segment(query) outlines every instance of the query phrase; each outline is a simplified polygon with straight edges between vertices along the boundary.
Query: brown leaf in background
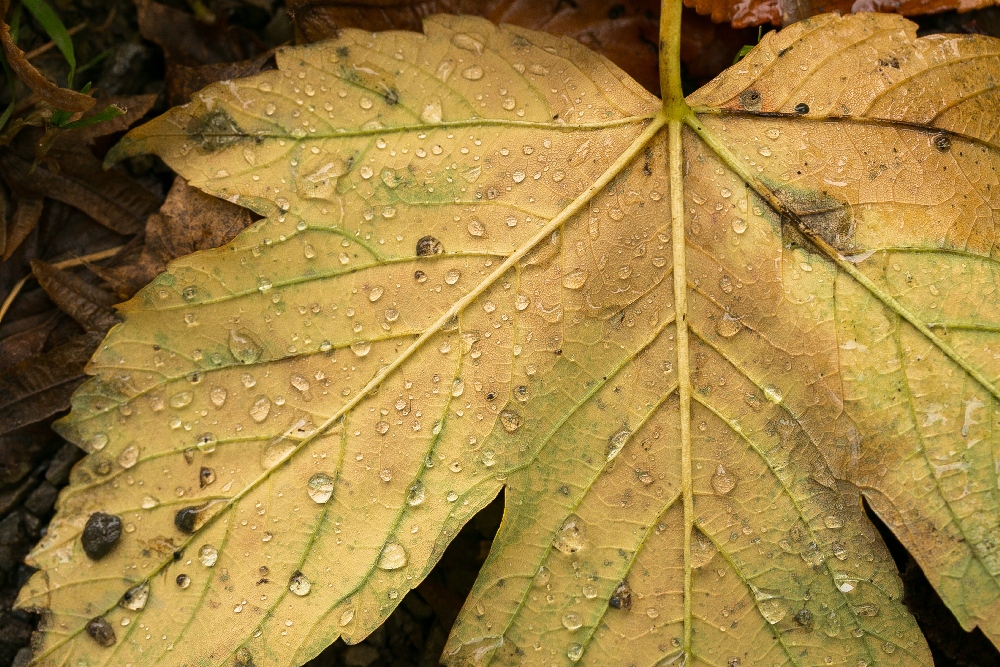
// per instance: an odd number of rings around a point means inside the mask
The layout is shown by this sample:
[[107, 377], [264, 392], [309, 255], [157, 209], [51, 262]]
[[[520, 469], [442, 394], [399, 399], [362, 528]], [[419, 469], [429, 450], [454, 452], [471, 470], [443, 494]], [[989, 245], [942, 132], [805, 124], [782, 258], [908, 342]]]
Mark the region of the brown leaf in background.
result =
[[53, 309], [48, 311], [23, 318], [14, 323], [6, 324], [0, 332], [0, 373], [31, 356], [41, 353], [51, 333], [56, 326], [60, 318], [58, 310]]
[[273, 54], [269, 51], [252, 59], [233, 62], [216, 63], [194, 66], [168, 63], [167, 94], [168, 105], [185, 104], [194, 93], [211, 83], [218, 81], [245, 77], [272, 68], [271, 62]]
[[62, 131], [59, 142], [88, 142], [94, 139], [126, 130], [138, 121], [150, 111], [155, 103], [157, 95], [153, 94], [144, 95], [114, 96], [100, 99], [98, 105], [82, 115], [81, 119], [85, 119], [113, 105], [126, 112], [109, 120], [85, 127]]
[[16, 206], [12, 215], [10, 224], [6, 232], [6, 245], [3, 251], [2, 259], [7, 260], [20, 245], [27, 236], [35, 227], [41, 215], [43, 208], [43, 198], [35, 196], [28, 195], [15, 197]]
[[140, 232], [146, 216], [156, 210], [159, 202], [156, 196], [130, 179], [119, 169], [103, 170], [99, 161], [85, 147], [77, 145], [71, 148], [54, 148], [48, 153], [45, 165], [34, 166], [29, 158], [9, 149], [0, 156], [0, 172], [12, 187], [39, 197], [48, 197], [68, 204], [82, 211], [102, 225], [120, 234], [130, 235]]
[[75, 389], [86, 377], [83, 370], [93, 351], [103, 337], [104, 333], [94, 332], [81, 335], [48, 352], [30, 357], [0, 374], [0, 436], [45, 419], [65, 410], [69, 405], [69, 399]]
[[[344, 0], [288, 0], [286, 4], [302, 37], [307, 41], [316, 41], [336, 35], [341, 28], [358, 27], [374, 31], [395, 29], [420, 31], [423, 17], [438, 13], [476, 14], [495, 22], [512, 24], [553, 34], [570, 36], [612, 60], [650, 91], [658, 93], [659, 85], [657, 56], [659, 0], [596, 0], [588, 2], [541, 2], [535, 0], [374, 0], [364, 3], [349, 2]], [[730, 64], [736, 52], [757, 35], [741, 35], [732, 29], [717, 27], [693, 12], [686, 12], [683, 18], [682, 56], [689, 73], [696, 79], [709, 79]]]
[[56, 305], [89, 332], [97, 332], [106, 333], [118, 320], [110, 308], [119, 301], [114, 295], [93, 285], [71, 272], [57, 268], [43, 260], [32, 259], [31, 264], [35, 278]]
[[221, 246], [229, 241], [252, 221], [246, 209], [209, 195], [187, 185], [185, 180], [179, 177], [174, 182], [160, 211], [149, 216], [146, 223], [145, 242], [137, 259], [124, 264], [95, 270], [112, 285], [121, 297], [129, 297], [163, 271], [170, 260], [200, 250]]
[[995, 0], [736, 0], [684, 0], [686, 6], [695, 8], [699, 14], [711, 16], [712, 20], [719, 23], [730, 22], [735, 29], [766, 24], [785, 25], [820, 13], [835, 12], [843, 14], [855, 12], [895, 12], [907, 16], [913, 16], [937, 13], [949, 10], [964, 12], [997, 4]]
[[26, 85], [45, 102], [59, 109], [75, 112], [85, 111], [93, 106], [97, 102], [94, 98], [69, 89], [60, 87], [46, 79], [27, 59], [24, 53], [13, 41], [10, 36], [10, 29], [7, 24], [0, 21], [0, 44], [11, 68]]

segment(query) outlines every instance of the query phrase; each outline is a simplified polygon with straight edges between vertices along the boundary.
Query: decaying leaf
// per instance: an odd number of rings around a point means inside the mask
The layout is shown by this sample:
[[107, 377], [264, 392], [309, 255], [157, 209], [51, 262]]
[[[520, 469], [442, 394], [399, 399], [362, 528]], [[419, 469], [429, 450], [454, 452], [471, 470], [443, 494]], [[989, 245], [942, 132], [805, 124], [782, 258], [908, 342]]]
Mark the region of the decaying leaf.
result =
[[907, 16], [915, 16], [933, 14], [950, 10], [965, 12], [995, 5], [995, 0], [742, 0], [738, 2], [731, 0], [684, 0], [685, 5], [695, 8], [700, 14], [710, 15], [714, 22], [730, 22], [735, 29], [766, 24], [787, 24], [822, 13], [831, 12], [847, 13], [854, 12], [894, 12]]
[[[997, 339], [997, 40], [973, 36], [916, 37], [914, 25], [895, 15], [820, 16], [768, 35], [748, 57], [684, 103], [675, 51], [665, 58], [662, 104], [610, 63], [572, 41], [469, 17], [432, 16], [420, 33], [343, 31], [335, 41], [277, 52], [278, 70], [208, 87], [190, 103], [129, 134], [110, 158], [155, 151], [194, 186], [265, 215], [224, 248], [181, 258], [119, 311], [125, 318], [99, 348], [60, 432], [87, 450], [31, 563], [41, 569], [22, 590], [20, 605], [46, 612], [34, 659], [40, 664], [297, 666], [339, 637], [354, 643], [372, 631], [428, 572], [461, 525], [505, 488], [505, 520], [445, 650], [448, 664], [930, 665], [929, 651], [904, 606], [893, 561], [860, 507], [862, 495], [908, 547], [960, 622], [1000, 642]], [[679, 43], [675, 9], [662, 38], [671, 50]]]

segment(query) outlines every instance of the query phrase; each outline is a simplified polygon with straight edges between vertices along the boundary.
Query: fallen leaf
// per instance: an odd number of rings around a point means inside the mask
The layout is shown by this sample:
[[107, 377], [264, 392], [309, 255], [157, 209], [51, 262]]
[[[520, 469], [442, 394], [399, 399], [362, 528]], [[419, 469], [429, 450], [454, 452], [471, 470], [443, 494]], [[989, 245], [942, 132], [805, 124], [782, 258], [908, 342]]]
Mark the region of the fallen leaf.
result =
[[686, 6], [695, 8], [699, 14], [708, 15], [717, 23], [730, 22], [734, 28], [743, 28], [771, 23], [775, 25], [788, 24], [816, 15], [829, 12], [847, 13], [856, 12], [893, 12], [907, 16], [927, 15], [952, 10], [964, 12], [996, 5], [995, 0], [742, 0], [738, 3], [731, 0], [684, 0]]
[[87, 331], [105, 334], [118, 320], [110, 309], [118, 300], [110, 293], [89, 283], [82, 278], [38, 259], [32, 259], [31, 263], [33, 274], [41, 286], [60, 310], [69, 315]]
[[73, 112], [81, 112], [89, 109], [97, 102], [94, 98], [67, 88], [62, 88], [49, 81], [25, 58], [25, 54], [14, 42], [10, 36], [10, 27], [0, 19], [0, 44], [7, 62], [13, 71], [40, 99], [58, 109]]
[[231, 240], [251, 222], [249, 210], [211, 196], [187, 185], [183, 178], [177, 177], [158, 213], [151, 214], [147, 219], [144, 242], [137, 257], [114, 266], [95, 269], [97, 273], [113, 284], [118, 294], [129, 298], [164, 270], [169, 261], [196, 251], [222, 246]]
[[975, 36], [916, 36], [914, 25], [896, 15], [820, 16], [768, 35], [744, 60], [686, 101], [679, 96], [679, 23], [665, 20], [662, 104], [613, 65], [572, 41], [469, 17], [432, 16], [423, 34], [343, 30], [336, 41], [277, 51], [278, 71], [211, 86], [187, 104], [130, 133], [108, 158], [155, 152], [196, 187], [265, 215], [226, 247], [181, 258], [131, 301], [87, 368], [97, 376], [79, 390], [58, 430], [87, 451], [31, 564], [40, 568], [20, 594], [19, 605], [46, 612], [46, 629], [34, 641], [38, 664], [297, 665], [340, 637], [354, 643], [373, 631], [432, 568], [457, 530], [504, 489], [505, 518], [444, 651], [448, 664], [763, 664], [930, 665], [931, 655], [901, 596], [895, 565], [861, 507], [862, 495], [909, 549], [961, 623], [1000, 642], [1000, 494], [997, 487], [996, 214], [997, 40]]
[[44, 202], [42, 197], [26, 195], [16, 197], [16, 204], [6, 236], [6, 246], [3, 251], [2, 258], [7, 261], [24, 240], [36, 226], [41, 216]]
[[[582, 2], [540, 2], [533, 0], [385, 0], [360, 4], [343, 0], [289, 0], [286, 4], [300, 34], [308, 41], [318, 41], [336, 36], [341, 29], [353, 27], [374, 31], [398, 29], [420, 30], [422, 17], [435, 13], [474, 14], [499, 22], [574, 38], [612, 61], [650, 91], [657, 92], [659, 88], [657, 50], [660, 0], [605, 0]], [[706, 81], [730, 65], [740, 47], [757, 35], [751, 31], [742, 35], [728, 26], [719, 26], [691, 11], [685, 11], [683, 18], [681, 56], [691, 76]]]

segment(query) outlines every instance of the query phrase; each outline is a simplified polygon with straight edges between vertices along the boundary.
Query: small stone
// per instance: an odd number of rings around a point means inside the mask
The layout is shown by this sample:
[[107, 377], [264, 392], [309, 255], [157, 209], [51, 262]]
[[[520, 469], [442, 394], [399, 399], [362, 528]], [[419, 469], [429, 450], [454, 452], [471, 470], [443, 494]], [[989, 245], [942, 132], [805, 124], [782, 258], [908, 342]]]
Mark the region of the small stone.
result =
[[45, 473], [45, 480], [56, 487], [62, 486], [68, 481], [70, 472], [73, 466], [84, 456], [84, 452], [74, 445], [67, 443], [56, 452]]
[[85, 552], [92, 560], [97, 560], [108, 554], [120, 538], [122, 533], [122, 521], [120, 517], [100, 512], [95, 512], [89, 518], [82, 534], [81, 541]]
[[43, 482], [28, 496], [23, 507], [33, 514], [39, 517], [44, 516], [50, 512], [53, 507], [59, 490], [49, 482]]

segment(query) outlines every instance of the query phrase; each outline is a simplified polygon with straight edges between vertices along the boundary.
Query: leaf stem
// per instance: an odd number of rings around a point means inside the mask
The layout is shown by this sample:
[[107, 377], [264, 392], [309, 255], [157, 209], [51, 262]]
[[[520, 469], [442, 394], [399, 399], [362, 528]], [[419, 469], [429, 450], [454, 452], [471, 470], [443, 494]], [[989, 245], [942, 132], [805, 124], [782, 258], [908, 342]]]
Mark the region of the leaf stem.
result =
[[682, 8], [682, 0], [661, 0], [659, 56], [659, 66], [661, 95], [664, 113], [671, 120], [679, 120], [689, 115], [690, 110], [684, 98], [681, 81], [680, 55]]
[[692, 569], [690, 561], [692, 529], [694, 524], [691, 439], [691, 390], [687, 311], [686, 247], [684, 218], [682, 120], [671, 120], [668, 125], [668, 151], [670, 187], [673, 263], [674, 303], [676, 335], [681, 457], [681, 486], [683, 497], [684, 523], [683, 543], [684, 547], [683, 594], [683, 640], [682, 649], [685, 655], [690, 655], [692, 632]]

